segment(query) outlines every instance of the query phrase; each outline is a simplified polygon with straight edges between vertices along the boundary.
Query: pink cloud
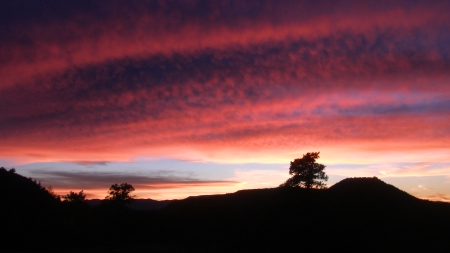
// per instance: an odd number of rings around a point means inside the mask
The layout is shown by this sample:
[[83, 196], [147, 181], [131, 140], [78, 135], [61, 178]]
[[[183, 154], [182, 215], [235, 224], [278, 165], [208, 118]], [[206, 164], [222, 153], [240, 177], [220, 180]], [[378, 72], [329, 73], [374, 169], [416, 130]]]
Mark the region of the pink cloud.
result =
[[15, 31], [2, 40], [0, 74], [1, 139], [5, 148], [0, 148], [0, 157], [24, 157], [41, 160], [128, 160], [138, 156], [185, 156], [192, 153], [207, 159], [223, 159], [236, 150], [242, 157], [312, 147], [334, 148], [347, 147], [368, 150], [385, 150], [446, 149], [450, 137], [448, 114], [450, 110], [448, 40], [448, 2], [410, 4], [409, 1], [383, 4], [363, 3], [343, 5], [289, 2], [284, 5], [274, 5], [269, 2], [245, 2], [232, 6], [231, 2], [215, 1], [206, 7], [193, 0], [173, 7], [163, 2], [153, 7], [133, 5], [110, 7], [101, 4], [89, 11], [73, 8], [61, 9], [68, 15], [52, 19], [39, 18], [10, 24], [9, 29]]
[[172, 5], [161, 2], [153, 6], [145, 6], [138, 3], [111, 7], [106, 4], [98, 4], [87, 11], [76, 6], [59, 6], [60, 11], [67, 11], [67, 17], [57, 17], [53, 23], [47, 18], [23, 18], [27, 21], [10, 24], [9, 38], [5, 39], [0, 51], [3, 60], [1, 75], [3, 79], [2, 88], [32, 80], [37, 76], [61, 72], [73, 66], [80, 67], [128, 57], [139, 58], [157, 54], [170, 55], [177, 52], [194, 52], [209, 48], [222, 49], [236, 45], [245, 46], [273, 41], [283, 41], [290, 38], [300, 38], [311, 39], [326, 36], [337, 31], [351, 31], [357, 34], [377, 29], [409, 30], [424, 26], [430, 34], [436, 33], [436, 28], [448, 23], [449, 19], [444, 10], [448, 8], [446, 1], [412, 5], [407, 1], [395, 3], [385, 2], [382, 9], [380, 4], [336, 4], [298, 3], [294, 1], [287, 1], [283, 4], [275, 5], [271, 3], [247, 2], [242, 5], [225, 1], [209, 3], [209, 11], [204, 11], [200, 2], [193, 1], [188, 3], [180, 3]]

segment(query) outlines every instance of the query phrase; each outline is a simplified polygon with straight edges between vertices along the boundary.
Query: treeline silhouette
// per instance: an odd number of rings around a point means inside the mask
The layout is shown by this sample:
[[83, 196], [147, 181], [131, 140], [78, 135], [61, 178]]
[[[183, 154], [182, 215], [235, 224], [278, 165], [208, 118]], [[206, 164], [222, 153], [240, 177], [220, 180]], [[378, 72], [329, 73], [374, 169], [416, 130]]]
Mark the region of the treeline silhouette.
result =
[[95, 208], [83, 202], [60, 202], [45, 188], [37, 182], [0, 167], [0, 190], [1, 216], [0, 251], [39, 252], [109, 252], [116, 250], [123, 252], [270, 252], [315, 250], [320, 252], [340, 249], [366, 252], [420, 250], [435, 251], [447, 246], [450, 223], [450, 204], [420, 200], [376, 178], [348, 178], [327, 189], [309, 189], [282, 187], [269, 189], [243, 190], [231, 194], [194, 197], [173, 201], [161, 210], [135, 210], [108, 204], [105, 200]]

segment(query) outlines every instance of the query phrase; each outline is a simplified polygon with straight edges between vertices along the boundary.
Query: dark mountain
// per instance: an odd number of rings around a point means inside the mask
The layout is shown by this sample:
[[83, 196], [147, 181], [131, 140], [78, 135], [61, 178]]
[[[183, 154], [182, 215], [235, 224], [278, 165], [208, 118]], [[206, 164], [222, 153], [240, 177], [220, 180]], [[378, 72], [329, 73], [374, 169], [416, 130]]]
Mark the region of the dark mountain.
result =
[[[192, 197], [182, 200], [175, 200], [170, 202], [146, 200], [136, 200], [138, 208], [120, 208], [110, 205], [73, 205], [59, 202], [36, 182], [0, 168], [0, 180], [2, 208], [1, 221], [0, 250], [44, 252], [60, 252], [64, 251], [81, 252], [236, 252], [328, 251], [337, 250], [371, 252], [389, 251], [393, 252], [418, 251], [436, 252], [447, 246], [450, 223], [450, 204], [420, 200], [376, 178], [354, 178], [346, 179], [325, 190], [293, 188], [281, 188], [244, 190], [229, 194]], [[156, 210], [141, 210], [152, 208]]]
[[450, 234], [450, 204], [420, 200], [376, 178], [351, 178], [343, 180], [329, 189], [323, 190], [292, 188], [284, 188], [245, 190], [230, 194], [187, 199], [173, 202], [161, 210], [162, 220], [172, 221], [168, 226], [172, 238], [178, 238], [180, 244], [193, 245], [210, 244], [234, 250], [241, 249], [245, 251], [264, 250], [271, 250], [275, 251], [296, 249], [295, 242], [303, 245], [298, 248], [309, 249], [332, 250], [338, 248], [344, 248], [349, 250], [370, 251], [392, 250], [397, 251], [424, 249], [424, 250], [439, 249]]
[[419, 199], [391, 185], [386, 183], [375, 177], [362, 177], [358, 178], [347, 178], [331, 186], [328, 190], [332, 194], [343, 197], [349, 199], [356, 199], [361, 202], [364, 199], [374, 199], [378, 201], [394, 200], [398, 202], [418, 201]]
[[44, 187], [40, 185], [40, 182], [22, 176], [16, 173], [13, 169], [8, 171], [2, 167], [0, 169], [0, 202], [8, 206], [11, 206], [17, 209], [21, 209], [44, 207], [55, 205], [59, 201]]
[[352, 196], [358, 198], [359, 196], [363, 197], [370, 196], [371, 198], [384, 199], [392, 199], [404, 201], [414, 201], [418, 199], [416, 198], [403, 191], [402, 191], [397, 188], [382, 181], [375, 177], [371, 178], [348, 178], [340, 181], [328, 189], [336, 194], [348, 197]]
[[[5, 240], [5, 242], [14, 242], [13, 238], [20, 238], [27, 235], [33, 235], [43, 233], [43, 229], [51, 231], [55, 228], [55, 220], [59, 215], [59, 200], [47, 189], [34, 180], [22, 176], [18, 174], [13, 170], [8, 171], [2, 167], [0, 170], [0, 220], [1, 227], [0, 232], [0, 245], [2, 245], [1, 240]], [[35, 236], [30, 236], [27, 240], [30, 244], [41, 245], [41, 241]]]
[[[163, 208], [167, 206], [173, 200], [165, 200], [161, 201], [150, 199], [136, 199], [131, 202], [131, 203], [127, 204], [127, 208], [128, 207], [135, 210], [158, 210]], [[86, 200], [85, 202], [89, 204], [91, 206], [95, 207], [100, 205], [102, 200], [98, 199], [92, 199], [90, 200]]]

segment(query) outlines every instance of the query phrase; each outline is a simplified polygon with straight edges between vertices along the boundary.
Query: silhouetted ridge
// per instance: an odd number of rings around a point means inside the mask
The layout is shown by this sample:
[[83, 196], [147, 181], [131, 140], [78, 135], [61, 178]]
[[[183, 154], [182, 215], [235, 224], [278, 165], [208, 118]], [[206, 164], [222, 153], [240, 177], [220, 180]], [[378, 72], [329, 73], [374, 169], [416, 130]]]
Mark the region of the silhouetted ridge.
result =
[[19, 245], [15, 247], [31, 247], [28, 249], [36, 249], [46, 244], [43, 239], [47, 233], [42, 233], [44, 229], [47, 231], [53, 231], [57, 229], [56, 221], [58, 220], [58, 210], [60, 202], [44, 187], [35, 181], [17, 174], [12, 170], [8, 171], [0, 167], [0, 223], [2, 227], [0, 230], [0, 238], [9, 243], [4, 246], [0, 245], [0, 250]]
[[399, 189], [391, 185], [386, 183], [379, 179], [375, 177], [369, 178], [348, 178], [340, 181], [328, 189], [335, 194], [338, 194], [344, 196], [362, 197], [367, 198], [386, 199], [394, 199], [397, 201], [407, 201], [418, 200], [418, 199]]
[[[419, 200], [400, 190], [376, 178], [351, 178], [343, 180], [328, 189], [309, 189], [294, 187], [242, 190], [228, 194], [190, 197], [183, 200], [166, 201], [138, 200], [135, 208], [118, 208], [114, 206], [98, 204], [100, 200], [86, 201], [85, 205], [67, 202], [58, 202], [44, 187], [32, 180], [0, 168], [1, 207], [0, 252], [18, 251], [23, 252], [112, 252], [116, 249], [126, 252], [286, 252], [298, 250], [307, 251], [387, 252], [403, 252], [410, 251], [439, 252], [439, 248], [447, 246], [450, 223], [450, 204]], [[100, 251], [91, 251], [97, 248], [105, 249]], [[80, 251], [69, 251], [76, 248]], [[300, 246], [296, 242], [305, 244]]]
[[376, 177], [356, 177], [354, 178], [347, 178], [337, 183], [330, 187], [330, 189], [337, 190], [341, 190], [345, 189], [350, 190], [355, 190], [363, 188], [367, 189], [370, 188], [372, 189], [377, 188], [379, 189], [390, 185], [384, 182]]
[[[161, 201], [150, 199], [134, 199], [132, 203], [127, 204], [127, 207], [136, 210], [158, 210], [163, 208], [168, 205], [171, 201], [172, 200], [165, 200]], [[90, 200], [85, 200], [85, 204], [86, 203], [93, 207], [96, 207], [100, 205], [102, 200], [98, 199], [92, 199]]]
[[48, 205], [54, 205], [58, 203], [57, 199], [49, 193], [47, 189], [34, 180], [22, 176], [12, 171], [8, 171], [2, 167], [0, 170], [0, 193], [0, 200], [4, 209], [14, 208], [17, 211], [28, 208], [33, 208], [33, 209], [45, 207]]

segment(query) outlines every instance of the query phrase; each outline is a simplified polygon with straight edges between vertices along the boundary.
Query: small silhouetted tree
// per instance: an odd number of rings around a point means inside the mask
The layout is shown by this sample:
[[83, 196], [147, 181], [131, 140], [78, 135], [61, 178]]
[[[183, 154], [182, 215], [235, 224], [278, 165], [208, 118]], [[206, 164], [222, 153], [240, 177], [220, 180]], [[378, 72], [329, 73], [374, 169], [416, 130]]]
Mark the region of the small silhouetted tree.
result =
[[130, 202], [134, 199], [135, 196], [130, 196], [131, 192], [135, 190], [133, 186], [131, 184], [123, 183], [121, 184], [113, 184], [110, 188], [108, 192], [108, 196], [105, 197], [106, 200], [110, 200], [113, 203], [117, 205], [124, 205]]
[[83, 202], [85, 200], [86, 196], [87, 195], [83, 193], [83, 190], [82, 190], [78, 193], [77, 193], [70, 191], [70, 193], [64, 196], [62, 196], [64, 202]]
[[328, 181], [328, 176], [324, 173], [325, 166], [315, 162], [319, 157], [319, 152], [313, 152], [303, 155], [302, 159], [298, 158], [290, 162], [289, 174], [293, 176], [284, 183], [279, 186], [282, 187], [291, 187], [314, 188], [325, 188], [326, 186], [324, 181]]

